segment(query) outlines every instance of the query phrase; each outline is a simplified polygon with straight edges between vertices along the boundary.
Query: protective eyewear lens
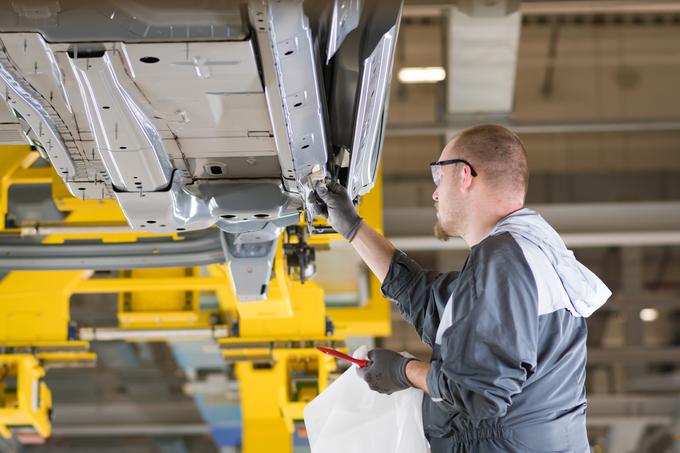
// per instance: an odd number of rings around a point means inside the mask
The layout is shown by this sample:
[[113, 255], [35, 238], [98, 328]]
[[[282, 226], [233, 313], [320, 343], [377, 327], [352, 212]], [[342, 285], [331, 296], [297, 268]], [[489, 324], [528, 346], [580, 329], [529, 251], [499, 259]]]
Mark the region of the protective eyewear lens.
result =
[[433, 181], [436, 187], [437, 186], [438, 186], [441, 180], [442, 170], [440, 165], [430, 165]]

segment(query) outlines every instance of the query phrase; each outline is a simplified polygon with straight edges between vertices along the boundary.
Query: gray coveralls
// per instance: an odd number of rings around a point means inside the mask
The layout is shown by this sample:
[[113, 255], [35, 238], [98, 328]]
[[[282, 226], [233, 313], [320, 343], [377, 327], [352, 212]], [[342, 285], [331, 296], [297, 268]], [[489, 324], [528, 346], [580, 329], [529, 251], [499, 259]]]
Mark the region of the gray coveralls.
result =
[[586, 417], [585, 377], [587, 328], [585, 318], [605, 302], [611, 293], [598, 278], [575, 260], [555, 231], [535, 212], [523, 208], [502, 220], [488, 237], [472, 248], [461, 272], [438, 273], [424, 270], [401, 251], [395, 252], [382, 288], [383, 294], [396, 302], [402, 317], [414, 326], [423, 342], [432, 347], [431, 368], [427, 376], [428, 395], [424, 396], [422, 407], [425, 433], [434, 453], [467, 452], [590, 452], [585, 423]]

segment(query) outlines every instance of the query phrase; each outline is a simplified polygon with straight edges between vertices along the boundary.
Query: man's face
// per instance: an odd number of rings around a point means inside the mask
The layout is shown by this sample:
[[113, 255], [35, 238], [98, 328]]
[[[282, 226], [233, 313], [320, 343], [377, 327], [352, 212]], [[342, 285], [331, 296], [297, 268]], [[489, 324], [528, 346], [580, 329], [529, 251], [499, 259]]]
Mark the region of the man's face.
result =
[[[467, 210], [465, 193], [461, 188], [461, 164], [452, 164], [441, 167], [441, 176], [439, 184], [432, 195], [436, 209], [438, 222], [444, 231], [450, 236], [461, 236], [465, 224], [467, 220]], [[443, 160], [454, 159], [459, 157], [451, 145], [455, 142], [450, 142], [442, 152], [438, 160]]]

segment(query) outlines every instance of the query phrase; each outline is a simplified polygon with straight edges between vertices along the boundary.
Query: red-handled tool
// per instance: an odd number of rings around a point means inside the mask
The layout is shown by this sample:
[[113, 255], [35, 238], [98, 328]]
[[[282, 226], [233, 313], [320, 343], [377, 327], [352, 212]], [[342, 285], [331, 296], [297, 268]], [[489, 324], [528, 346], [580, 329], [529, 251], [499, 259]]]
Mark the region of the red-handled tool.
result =
[[367, 366], [369, 362], [368, 360], [357, 359], [341, 352], [333, 349], [319, 346], [316, 346], [316, 350], [317, 349], [324, 353], [335, 357], [344, 360], [348, 361], [355, 364], [361, 368], [363, 368]]

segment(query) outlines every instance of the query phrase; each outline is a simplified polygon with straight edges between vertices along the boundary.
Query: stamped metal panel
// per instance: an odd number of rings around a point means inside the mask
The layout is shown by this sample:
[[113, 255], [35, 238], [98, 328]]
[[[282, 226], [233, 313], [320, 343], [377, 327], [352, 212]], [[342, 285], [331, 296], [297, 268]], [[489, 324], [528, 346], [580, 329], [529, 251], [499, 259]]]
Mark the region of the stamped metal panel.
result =
[[[168, 127], [177, 141], [191, 178], [196, 179], [208, 178], [281, 177], [280, 166], [262, 165], [262, 156], [276, 157], [277, 153], [263, 88], [259, 75], [252, 41], [238, 42], [174, 43], [158, 43], [123, 45], [121, 51], [132, 78], [152, 108], [155, 122]], [[233, 165], [237, 156], [253, 168]], [[247, 171], [236, 171], [238, 167]]]
[[227, 260], [228, 268], [235, 294], [240, 302], [257, 301], [266, 299], [279, 237], [283, 229], [271, 223], [267, 223], [260, 230], [247, 233], [235, 234], [221, 232], [221, 241], [223, 250]]
[[[141, 92], [153, 107], [154, 114], [166, 122], [171, 131], [179, 138], [248, 137], [249, 132], [271, 134], [271, 129], [262, 84], [258, 72], [255, 54], [250, 40], [241, 42], [124, 44], [121, 49], [132, 79]], [[186, 154], [200, 156], [200, 150], [186, 150]]]
[[267, 12], [265, 0], [250, 0], [248, 4], [249, 20], [254, 30], [259, 50], [260, 61], [264, 86], [265, 97], [268, 107], [268, 111], [281, 169], [281, 176], [286, 190], [294, 193], [298, 191], [288, 133], [284, 116], [282, 96], [278, 86], [279, 85], [269, 36], [268, 27], [266, 22]]
[[363, 61], [360, 89], [352, 147], [352, 157], [350, 161], [350, 176], [348, 182], [348, 191], [352, 198], [368, 193], [374, 184], [380, 159], [381, 150], [387, 111], [387, 100], [391, 75], [392, 59], [396, 43], [397, 24], [382, 37], [371, 55]]
[[[99, 199], [113, 196], [109, 186], [100, 176], [102, 168], [97, 156], [91, 160], [86, 157], [84, 144], [80, 142], [80, 138], [72, 112], [72, 102], [66, 91], [62, 73], [58, 66], [58, 58], [45, 44], [40, 36], [28, 34], [3, 34], [0, 37], [7, 40], [9, 47], [2, 46], [0, 53], [0, 73], [0, 98], [5, 99], [12, 112], [16, 115], [21, 128], [30, 143], [34, 144], [45, 158], [50, 161], [73, 195], [82, 199]], [[8, 55], [10, 48], [12, 53]]]
[[119, 77], [126, 77], [115, 72], [112, 59], [118, 58], [115, 52], [109, 51], [99, 58], [79, 58], [71, 60], [71, 66], [77, 77], [90, 128], [93, 132], [98, 151], [114, 186], [119, 191], [154, 191], [166, 189], [170, 184], [173, 167], [163, 146], [162, 140], [153, 123], [123, 88]]
[[33, 88], [42, 95], [59, 114], [64, 122], [73, 130], [72, 110], [70, 101], [65, 90], [63, 74], [57, 62], [53, 51], [44, 40], [40, 34], [34, 33], [2, 33], [2, 41], [6, 52], [15, 65], [16, 69], [20, 71]]
[[16, 32], [34, 32], [43, 34], [49, 42], [107, 42], [184, 41], [243, 40], [247, 34], [242, 20], [240, 0], [202, 0], [198, 2], [188, 2], [184, 0], [79, 0], [30, 1], [23, 0], [0, 2], [0, 30]]
[[156, 233], [173, 233], [179, 231], [191, 230], [208, 228], [215, 223], [215, 216], [211, 213], [207, 201], [190, 192], [184, 187], [176, 171], [172, 178], [172, 184], [167, 190], [152, 192], [141, 191], [137, 192], [116, 192], [115, 195], [130, 226], [136, 231], [148, 231]]
[[59, 174], [76, 176], [76, 166], [68, 150], [69, 145], [73, 147], [73, 143], [66, 144], [62, 134], [69, 132], [57, 113], [52, 107], [27, 81], [9, 58], [3, 47], [0, 53], [0, 95], [7, 103], [9, 107], [19, 115], [25, 128], [30, 129], [43, 148], [48, 158]]
[[240, 157], [227, 157], [217, 156], [202, 158], [188, 159], [189, 168], [191, 173], [196, 180], [204, 179], [245, 178], [269, 178], [280, 173], [280, 167], [276, 156]]
[[69, 55], [66, 49], [62, 50], [54, 50], [55, 45], [50, 45], [54, 52], [56, 63], [60, 68], [63, 75], [63, 82], [66, 95], [71, 102], [72, 115], [75, 125], [74, 134], [77, 134], [81, 141], [93, 141], [92, 132], [88, 123], [83, 101], [81, 95], [80, 88], [75, 74], [72, 69]]
[[[299, 218], [298, 210], [302, 204], [297, 197], [283, 191], [280, 179], [261, 179], [218, 181], [207, 180], [199, 181], [195, 184], [197, 190], [207, 202], [211, 211], [219, 220], [218, 227], [232, 233], [259, 230], [263, 223], [269, 221], [277, 222], [282, 219], [292, 218], [296, 222]], [[288, 219], [283, 222], [287, 225]]]
[[[276, 150], [274, 140], [268, 137], [233, 137], [211, 138], [179, 138], [177, 141], [187, 157], [223, 157], [227, 158], [234, 157], [255, 157], [276, 156]], [[277, 174], [271, 176], [278, 176], [278, 170]]]
[[360, 18], [363, 2], [363, 0], [334, 0], [330, 24], [326, 55], [326, 63], [328, 63], [340, 47], [346, 36], [359, 25]]
[[[265, 89], [284, 179], [288, 181], [287, 188], [291, 191], [303, 194], [311, 172], [321, 170], [324, 174], [328, 157], [328, 145], [326, 141], [325, 114], [319, 87], [320, 81], [309, 23], [303, 12], [302, 0], [281, 2], [273, 1], [253, 0], [248, 3], [251, 23], [256, 30], [265, 81]], [[294, 177], [297, 186], [289, 184]]]
[[[219, 139], [211, 138], [181, 139], [177, 141], [187, 155], [186, 161], [194, 179], [209, 178], [213, 179], [230, 178], [278, 178], [280, 174], [280, 169], [273, 139], [269, 137], [232, 137]], [[201, 150], [199, 155], [193, 150]]]
[[131, 227], [136, 230], [157, 233], [165, 233], [208, 228], [217, 222], [221, 229], [235, 233], [260, 230], [264, 223], [270, 222], [285, 225], [297, 222], [300, 204], [297, 199], [284, 193], [279, 179], [235, 180], [202, 180], [190, 185], [184, 185], [176, 171], [172, 179], [172, 184], [167, 190], [152, 192], [115, 192], [116, 197]]

